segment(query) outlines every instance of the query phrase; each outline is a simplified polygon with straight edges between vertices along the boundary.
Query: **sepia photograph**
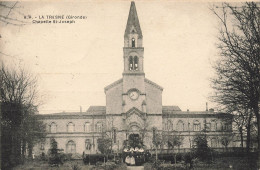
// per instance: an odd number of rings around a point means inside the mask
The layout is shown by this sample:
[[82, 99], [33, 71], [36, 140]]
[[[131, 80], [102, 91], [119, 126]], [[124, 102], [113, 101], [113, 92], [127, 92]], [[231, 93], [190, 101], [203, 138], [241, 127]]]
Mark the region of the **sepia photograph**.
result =
[[0, 72], [1, 154], [0, 169], [6, 170], [173, 170], [195, 169], [200, 170], [260, 170], [260, 3], [256, 1], [191, 1], [187, 0], [147, 1], [143, 0], [57, 1], [0, 1]]

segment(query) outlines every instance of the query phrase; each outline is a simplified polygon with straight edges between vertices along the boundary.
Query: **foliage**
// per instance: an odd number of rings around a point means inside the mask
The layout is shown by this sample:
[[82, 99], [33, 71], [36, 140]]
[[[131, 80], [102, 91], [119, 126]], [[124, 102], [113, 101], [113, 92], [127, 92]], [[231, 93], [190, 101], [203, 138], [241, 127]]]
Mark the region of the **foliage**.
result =
[[37, 113], [38, 99], [37, 81], [36, 77], [32, 75], [28, 72], [23, 69], [8, 68], [2, 63], [0, 71], [0, 82], [1, 86], [0, 90], [1, 100], [1, 109], [2, 117], [1, 121], [2, 141], [2, 153], [3, 157], [2, 161], [5, 162], [4, 167], [7, 166], [11, 167], [19, 163], [24, 160], [25, 154], [27, 149], [29, 149], [29, 156], [33, 155], [32, 154], [32, 149], [34, 145], [45, 137], [45, 125], [34, 115]]
[[[214, 67], [217, 76], [212, 79], [212, 86], [215, 91], [215, 93], [211, 99], [216, 102], [222, 107], [223, 111], [240, 116], [248, 116], [242, 113], [244, 111], [251, 110], [247, 114], [252, 114], [256, 117], [258, 126], [258, 147], [260, 150], [260, 126], [259, 113], [260, 91], [260, 37], [260, 11], [259, 4], [254, 2], [247, 2], [238, 7], [225, 3], [219, 8], [212, 10], [216, 15], [220, 22], [220, 30], [218, 40], [218, 46], [221, 57], [217, 61]], [[250, 128], [249, 121], [247, 121], [245, 126]], [[250, 136], [250, 133], [246, 134]], [[246, 139], [250, 141], [250, 138]]]
[[111, 153], [112, 140], [111, 138], [107, 138], [103, 137], [104, 138], [100, 138], [97, 140], [98, 146], [99, 151], [103, 154], [108, 155], [110, 153]]
[[58, 145], [55, 139], [53, 137], [51, 140], [51, 147], [49, 151], [49, 164], [52, 166], [63, 164], [64, 160], [64, 155], [59, 152], [62, 150], [58, 149]]
[[123, 164], [116, 164], [113, 162], [107, 162], [107, 163], [96, 166], [91, 169], [92, 170], [127, 170], [127, 168], [126, 164], [122, 163]]
[[221, 139], [221, 143], [226, 149], [227, 147], [232, 140], [232, 136], [222, 136]]
[[71, 166], [72, 170], [81, 170], [80, 166], [78, 165], [80, 164], [74, 164]]
[[212, 156], [211, 154], [212, 152], [208, 145], [207, 140], [207, 139], [206, 135], [202, 134], [197, 134], [194, 139], [195, 144], [196, 142], [195, 152], [196, 158], [197, 156], [200, 160], [205, 161], [210, 161], [210, 159]]

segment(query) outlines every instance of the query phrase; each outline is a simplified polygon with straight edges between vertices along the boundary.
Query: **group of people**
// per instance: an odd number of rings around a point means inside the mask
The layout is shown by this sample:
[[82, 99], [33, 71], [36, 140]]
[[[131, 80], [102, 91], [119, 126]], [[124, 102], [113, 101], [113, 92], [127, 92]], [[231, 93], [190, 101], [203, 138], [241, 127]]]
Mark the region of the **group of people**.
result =
[[135, 164], [135, 158], [132, 154], [131, 156], [131, 158], [128, 154], [125, 159], [125, 163], [129, 166], [129, 165], [134, 166]]

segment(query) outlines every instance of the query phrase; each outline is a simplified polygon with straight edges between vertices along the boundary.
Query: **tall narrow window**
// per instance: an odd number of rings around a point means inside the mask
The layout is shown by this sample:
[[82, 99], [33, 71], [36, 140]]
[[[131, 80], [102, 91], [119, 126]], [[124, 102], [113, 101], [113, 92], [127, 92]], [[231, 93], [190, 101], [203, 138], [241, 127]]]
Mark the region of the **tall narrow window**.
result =
[[156, 130], [157, 129], [153, 128], [153, 140], [155, 140], [156, 136]]
[[217, 146], [217, 139], [215, 137], [211, 139], [211, 147], [216, 148]]
[[136, 55], [134, 58], [134, 70], [138, 70], [138, 57]]
[[134, 66], [133, 64], [134, 60], [133, 62], [133, 57], [131, 55], [129, 58], [129, 70], [133, 70]]
[[217, 131], [217, 124], [216, 120], [213, 120], [211, 124], [212, 124], [211, 129], [213, 131]]
[[67, 131], [70, 132], [74, 132], [74, 125], [71, 121], [70, 123], [68, 123], [67, 127]]
[[173, 131], [173, 125], [171, 121], [169, 119], [167, 122], [167, 130], [171, 131], [172, 129]]
[[90, 131], [91, 126], [90, 128], [90, 124], [91, 123], [87, 122], [85, 124], [84, 130], [85, 128], [85, 132], [90, 132], [91, 130]]
[[135, 47], [135, 40], [136, 39], [132, 38], [132, 47]]
[[117, 139], [116, 136], [117, 138], [116, 129], [113, 129], [113, 141], [115, 144]]
[[196, 131], [200, 131], [200, 123], [197, 119], [195, 122], [194, 120], [193, 126], [193, 130]]
[[76, 146], [75, 142], [71, 140], [71, 142], [70, 140], [67, 144], [67, 153], [75, 153], [76, 151]]
[[96, 132], [102, 132], [102, 123], [100, 122], [99, 121], [96, 125]]
[[50, 126], [50, 132], [52, 133], [56, 133], [57, 129], [57, 127], [56, 123], [52, 122]]
[[177, 126], [176, 130], [179, 131], [184, 131], [184, 125], [183, 121], [179, 120], [177, 124]]
[[87, 150], [91, 150], [91, 144], [90, 139], [86, 139], [85, 144], [86, 151]]

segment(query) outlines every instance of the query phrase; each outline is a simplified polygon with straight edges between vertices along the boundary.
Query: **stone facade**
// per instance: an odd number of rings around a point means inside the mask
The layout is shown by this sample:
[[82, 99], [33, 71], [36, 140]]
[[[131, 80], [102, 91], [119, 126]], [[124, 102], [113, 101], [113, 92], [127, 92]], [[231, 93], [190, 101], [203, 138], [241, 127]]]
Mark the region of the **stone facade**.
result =
[[[184, 141], [181, 148], [192, 148], [194, 135], [202, 131], [207, 134], [210, 146], [216, 148], [221, 147], [220, 140], [221, 136], [232, 134], [232, 128], [226, 118], [230, 118], [230, 115], [219, 113], [213, 111], [189, 112], [182, 112], [178, 106], [162, 106], [162, 96], [163, 88], [145, 77], [144, 69], [143, 65], [144, 59], [143, 37], [134, 2], [131, 2], [130, 10], [124, 37], [123, 59], [124, 65], [123, 77], [117, 81], [105, 87], [106, 101], [106, 106], [91, 106], [86, 112], [70, 113], [56, 113], [45, 115], [38, 115], [46, 124], [48, 133], [45, 142], [39, 143], [34, 149], [35, 154], [46, 153], [50, 147], [50, 139], [55, 138], [58, 143], [58, 147], [68, 153], [75, 153], [82, 154], [86, 149], [88, 153], [93, 154], [98, 153], [97, 140], [104, 133], [113, 140], [113, 151], [120, 152], [123, 148], [123, 142], [128, 139], [129, 134], [139, 134], [143, 139], [147, 149], [153, 149], [152, 139], [154, 132], [158, 132], [168, 134], [176, 133], [184, 137]], [[146, 129], [145, 134], [141, 132]], [[167, 149], [166, 145], [163, 149]]]

